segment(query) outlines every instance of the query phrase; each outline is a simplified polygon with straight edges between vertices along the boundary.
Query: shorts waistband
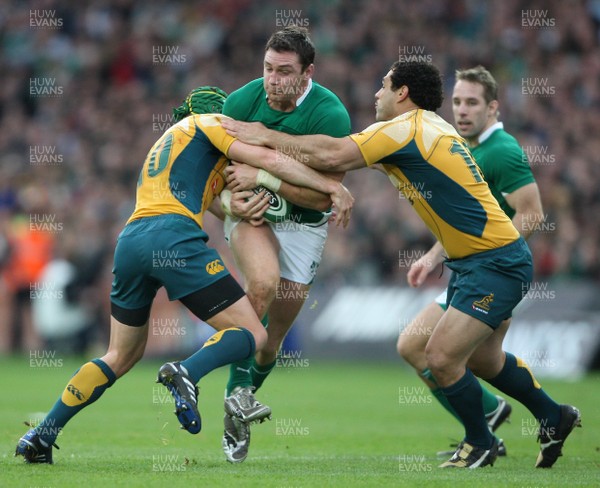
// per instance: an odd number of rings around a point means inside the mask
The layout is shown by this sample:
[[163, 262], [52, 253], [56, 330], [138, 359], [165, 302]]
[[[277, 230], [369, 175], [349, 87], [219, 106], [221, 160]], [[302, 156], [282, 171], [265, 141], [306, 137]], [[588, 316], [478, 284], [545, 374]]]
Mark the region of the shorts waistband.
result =
[[189, 226], [189, 230], [194, 229], [200, 232], [204, 232], [203, 230], [195, 221], [188, 217], [180, 214], [163, 214], [159, 215], [142, 217], [128, 223], [123, 230], [124, 235], [127, 230], [131, 231], [135, 230], [146, 231], [158, 230], [173, 227], [173, 225], [182, 225]]
[[471, 258], [477, 259], [482, 258], [489, 258], [506, 254], [514, 251], [518, 249], [524, 249], [528, 251], [530, 250], [524, 238], [521, 235], [517, 240], [513, 241], [513, 242], [501, 247], [469, 255], [462, 258], [451, 260], [447, 260], [448, 262], [464, 260], [467, 260]]

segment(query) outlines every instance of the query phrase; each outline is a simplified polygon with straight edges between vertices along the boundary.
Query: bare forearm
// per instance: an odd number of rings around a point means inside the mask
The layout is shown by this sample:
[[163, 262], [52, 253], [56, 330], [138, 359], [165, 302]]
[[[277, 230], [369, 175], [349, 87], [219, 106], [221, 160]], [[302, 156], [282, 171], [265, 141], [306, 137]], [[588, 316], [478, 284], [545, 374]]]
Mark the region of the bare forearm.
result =
[[239, 141], [235, 141], [230, 148], [228, 156], [232, 159], [239, 160], [257, 168], [261, 168], [284, 181], [294, 185], [309, 188], [325, 194], [330, 194], [337, 189], [337, 182], [308, 167], [294, 159], [286, 155], [267, 148], [247, 145]]
[[280, 155], [289, 155], [303, 164], [319, 170], [338, 171], [344, 172], [366, 166], [365, 160], [356, 143], [349, 137], [336, 138], [318, 134], [313, 135], [293, 136], [282, 132], [270, 130], [260, 124], [236, 121], [231, 119], [225, 119], [221, 121], [228, 134], [237, 138], [240, 142], [245, 141], [251, 144], [270, 147]]
[[328, 136], [318, 134], [314, 135], [295, 136], [285, 133], [273, 130], [265, 131], [265, 145], [272, 148], [280, 154], [284, 154], [294, 158], [304, 164], [318, 170], [334, 170], [333, 163], [335, 153], [333, 151], [336, 145], [336, 139]]
[[544, 218], [543, 214], [539, 213], [528, 213], [526, 214], [517, 212], [514, 216], [512, 220], [513, 224], [517, 229], [522, 236], [526, 240], [540, 227], [543, 222]]
[[440, 263], [444, 261], [445, 250], [439, 241], [437, 241], [429, 250], [426, 255], [429, 260], [431, 260], [432, 266], [433, 267], [437, 266]]
[[312, 189], [311, 188], [301, 187], [283, 181], [281, 187], [277, 193], [290, 202], [294, 204], [302, 207], [324, 212], [330, 208], [332, 203], [329, 195]]

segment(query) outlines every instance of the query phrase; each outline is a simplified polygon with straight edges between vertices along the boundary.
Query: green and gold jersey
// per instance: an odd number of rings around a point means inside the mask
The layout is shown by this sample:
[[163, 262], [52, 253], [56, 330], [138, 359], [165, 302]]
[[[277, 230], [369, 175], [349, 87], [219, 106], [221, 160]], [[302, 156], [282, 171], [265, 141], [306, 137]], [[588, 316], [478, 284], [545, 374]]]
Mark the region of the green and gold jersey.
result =
[[[350, 118], [343, 104], [334, 93], [315, 82], [311, 82], [306, 92], [299, 100], [295, 109], [290, 112], [284, 112], [272, 109], [268, 104], [266, 94], [263, 85], [263, 77], [253, 81], [231, 93], [226, 100], [223, 109], [223, 114], [235, 119], [249, 122], [260, 121], [268, 128], [294, 135], [324, 134], [334, 137], [343, 137], [350, 134]], [[324, 213], [294, 205], [290, 219], [297, 222], [310, 223], [322, 220]], [[290, 155], [295, 156], [291, 150]]]
[[401, 115], [389, 121], [375, 123], [360, 133], [350, 136], [357, 144], [367, 164], [381, 163], [392, 182], [411, 203], [422, 219], [442, 245], [450, 259], [457, 259], [481, 252], [501, 247], [519, 239], [519, 233], [491, 193], [464, 141], [453, 127], [433, 112], [417, 109]]
[[492, 193], [499, 203], [501, 207], [512, 220], [516, 211], [505, 201], [505, 196], [528, 184], [535, 182], [527, 157], [515, 138], [503, 130], [503, 125], [499, 122], [488, 129], [480, 136], [480, 141], [478, 145], [470, 149], [488, 184]]
[[218, 115], [191, 115], [169, 128], [150, 150], [146, 158], [138, 179], [135, 209], [128, 222], [145, 217], [167, 214], [179, 214], [189, 217], [202, 227], [204, 213], [225, 185], [223, 170], [229, 162], [225, 156], [235, 139], [227, 134], [219, 122]]

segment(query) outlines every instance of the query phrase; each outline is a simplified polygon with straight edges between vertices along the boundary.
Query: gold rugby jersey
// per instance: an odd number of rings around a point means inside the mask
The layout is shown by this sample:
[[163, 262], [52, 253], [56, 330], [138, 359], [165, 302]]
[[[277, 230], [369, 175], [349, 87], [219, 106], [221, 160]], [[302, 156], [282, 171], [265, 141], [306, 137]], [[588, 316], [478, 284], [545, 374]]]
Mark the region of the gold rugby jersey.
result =
[[220, 124], [219, 119], [220, 115], [204, 114], [187, 117], [167, 130], [149, 151], [138, 179], [135, 209], [127, 223], [140, 218], [168, 214], [179, 214], [189, 217], [202, 227], [204, 213], [225, 185], [223, 170], [229, 162], [225, 156], [235, 139], [227, 134]]
[[357, 143], [367, 165], [381, 163], [394, 186], [404, 194], [422, 219], [443, 246], [450, 259], [456, 259], [507, 245], [519, 238], [519, 233], [493, 196], [465, 143], [453, 127], [433, 112], [416, 108], [389, 121], [375, 123], [360, 133], [349, 136]]

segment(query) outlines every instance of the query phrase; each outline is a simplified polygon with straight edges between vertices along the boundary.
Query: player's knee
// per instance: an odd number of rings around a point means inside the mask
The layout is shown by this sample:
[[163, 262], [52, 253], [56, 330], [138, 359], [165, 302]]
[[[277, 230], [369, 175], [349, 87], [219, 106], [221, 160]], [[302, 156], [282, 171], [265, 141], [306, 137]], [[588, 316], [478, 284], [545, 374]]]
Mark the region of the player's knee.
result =
[[407, 362], [412, 365], [412, 355], [413, 351], [411, 345], [410, 337], [401, 334], [398, 339], [396, 346], [398, 354]]
[[114, 349], [109, 350], [102, 359], [110, 368], [115, 374], [117, 378], [119, 378], [128, 372], [143, 356], [144, 348], [136, 348], [129, 351], [125, 351]]
[[421, 367], [425, 360], [424, 350], [426, 342], [420, 337], [410, 334], [403, 333], [399, 337], [396, 345], [398, 354], [409, 364], [414, 367]]
[[276, 291], [279, 280], [279, 276], [273, 276], [263, 276], [253, 279], [247, 281], [247, 288], [246, 292], [251, 302], [255, 308], [260, 308], [261, 304], [267, 304], [271, 302], [275, 296]]
[[425, 349], [425, 359], [428, 367], [431, 372], [436, 378], [445, 374], [451, 366], [450, 358], [436, 347], [428, 344]]
[[267, 333], [264, 327], [259, 323], [260, 327], [254, 327], [249, 330], [253, 336], [255, 343], [255, 347], [256, 351], [262, 351], [267, 343]]

